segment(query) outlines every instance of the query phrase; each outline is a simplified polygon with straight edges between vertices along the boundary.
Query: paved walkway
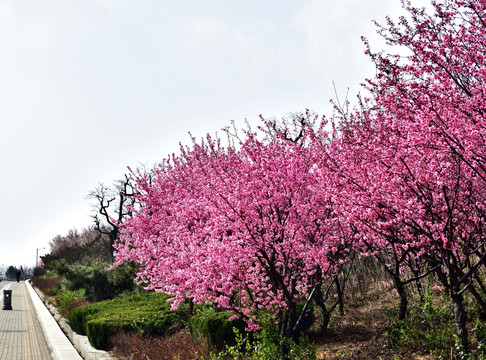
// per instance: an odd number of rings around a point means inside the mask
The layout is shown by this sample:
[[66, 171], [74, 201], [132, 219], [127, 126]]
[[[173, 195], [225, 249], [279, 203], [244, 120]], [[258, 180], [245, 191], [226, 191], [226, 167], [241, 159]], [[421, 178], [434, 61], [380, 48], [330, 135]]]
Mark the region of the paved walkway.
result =
[[[12, 291], [12, 299], [11, 297], [12, 310], [4, 310], [0, 309], [0, 360], [47, 360], [52, 359], [40, 324], [30, 296], [24, 282], [16, 283], [8, 284], [8, 289]], [[3, 308], [3, 300], [0, 307]]]

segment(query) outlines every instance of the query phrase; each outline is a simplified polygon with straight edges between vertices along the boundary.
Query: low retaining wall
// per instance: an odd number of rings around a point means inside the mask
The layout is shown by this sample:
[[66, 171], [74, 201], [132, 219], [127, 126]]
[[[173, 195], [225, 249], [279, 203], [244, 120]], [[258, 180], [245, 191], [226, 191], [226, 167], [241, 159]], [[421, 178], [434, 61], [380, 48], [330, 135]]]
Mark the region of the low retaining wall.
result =
[[33, 287], [33, 288], [37, 294], [58, 324], [63, 331], [71, 342], [75, 348], [80, 354], [84, 360], [117, 360], [111, 354], [105, 351], [100, 350], [93, 348], [90, 344], [87, 336], [80, 335], [73, 331], [69, 325], [68, 326], [67, 320], [60, 315], [56, 307], [51, 304], [47, 299], [42, 292], [37, 289], [38, 288]]

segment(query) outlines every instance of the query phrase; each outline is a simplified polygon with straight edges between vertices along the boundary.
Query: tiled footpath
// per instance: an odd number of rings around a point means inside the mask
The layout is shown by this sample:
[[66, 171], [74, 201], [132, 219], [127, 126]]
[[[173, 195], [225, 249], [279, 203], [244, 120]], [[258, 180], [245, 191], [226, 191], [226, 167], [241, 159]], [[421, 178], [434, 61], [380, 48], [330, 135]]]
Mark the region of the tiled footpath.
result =
[[8, 288], [12, 293], [11, 302], [12, 306], [12, 310], [3, 310], [3, 301], [1, 302], [0, 319], [0, 360], [44, 360], [53, 359], [49, 348], [44, 337], [44, 334], [40, 324], [30, 296], [25, 283], [22, 282], [18, 283], [11, 283]]
[[[12, 310], [3, 310], [4, 301], [3, 296], [3, 291], [0, 292], [0, 360], [84, 360], [117, 360], [107, 352], [92, 348], [86, 336], [82, 336], [73, 332], [64, 319], [60, 317], [56, 308], [51, 309], [54, 316], [48, 310], [39, 296], [32, 287], [29, 282], [11, 283], [2, 282], [2, 286], [7, 284], [2, 290], [12, 290], [11, 302]], [[69, 335], [70, 341], [65, 334]]]

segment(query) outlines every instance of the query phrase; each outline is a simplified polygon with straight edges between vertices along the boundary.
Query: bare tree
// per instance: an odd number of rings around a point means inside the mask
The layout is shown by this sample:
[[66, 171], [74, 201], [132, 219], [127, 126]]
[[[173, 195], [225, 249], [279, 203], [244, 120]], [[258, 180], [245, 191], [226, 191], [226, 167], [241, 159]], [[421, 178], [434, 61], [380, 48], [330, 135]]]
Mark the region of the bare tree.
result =
[[97, 230], [102, 234], [108, 236], [109, 240], [109, 249], [110, 259], [113, 263], [113, 257], [114, 245], [119, 236], [119, 227], [125, 216], [130, 215], [129, 207], [133, 204], [133, 200], [134, 190], [132, 185], [130, 176], [125, 173], [124, 179], [116, 180], [110, 188], [101, 183], [91, 192], [88, 195], [88, 199], [93, 200], [94, 215], [92, 215]]

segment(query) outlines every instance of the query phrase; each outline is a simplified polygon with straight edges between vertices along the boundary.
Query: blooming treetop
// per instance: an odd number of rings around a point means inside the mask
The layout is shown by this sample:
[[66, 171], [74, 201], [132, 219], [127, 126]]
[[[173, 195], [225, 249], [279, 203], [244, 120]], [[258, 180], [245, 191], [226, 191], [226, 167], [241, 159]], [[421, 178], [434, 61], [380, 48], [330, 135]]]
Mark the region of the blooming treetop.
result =
[[298, 301], [307, 300], [315, 287], [320, 286], [322, 279], [333, 274], [339, 261], [345, 260], [343, 230], [333, 216], [332, 206], [325, 191], [318, 191], [311, 161], [303, 145], [285, 139], [279, 131], [260, 140], [255, 133], [247, 131], [239, 147], [223, 147], [220, 142], [209, 137], [191, 147], [181, 147], [181, 155], [175, 155], [148, 174], [138, 174], [136, 181], [138, 210], [124, 225], [122, 240], [117, 246], [117, 256], [120, 261], [137, 261], [141, 266], [139, 279], [148, 284], [148, 288], [175, 295], [174, 307], [178, 306], [186, 296], [201, 304], [210, 299], [223, 308], [231, 310], [247, 319], [252, 319], [252, 310], [264, 308], [290, 321], [285, 324], [288, 334], [292, 333], [296, 325], [295, 306]]
[[366, 101], [364, 110], [349, 117], [343, 126], [342, 135], [336, 144], [335, 161], [339, 165], [344, 192], [341, 204], [352, 222], [366, 238], [362, 245], [379, 244], [394, 248], [398, 257], [409, 254], [437, 268], [437, 274], [448, 290], [454, 305], [457, 329], [463, 346], [467, 351], [466, 315], [462, 303], [462, 293], [468, 288], [479, 301], [484, 303], [472, 283], [472, 276], [486, 260], [485, 243], [486, 129], [485, 125], [486, 83], [486, 1], [469, 0], [432, 3], [436, 12], [429, 16], [425, 10], [412, 7], [408, 1], [403, 6], [409, 11], [410, 19], [402, 17], [397, 25], [391, 19], [381, 32], [391, 46], [407, 48], [407, 55], [374, 54], [367, 51], [378, 67], [377, 77], [367, 82], [373, 98]]

